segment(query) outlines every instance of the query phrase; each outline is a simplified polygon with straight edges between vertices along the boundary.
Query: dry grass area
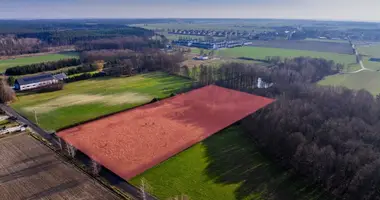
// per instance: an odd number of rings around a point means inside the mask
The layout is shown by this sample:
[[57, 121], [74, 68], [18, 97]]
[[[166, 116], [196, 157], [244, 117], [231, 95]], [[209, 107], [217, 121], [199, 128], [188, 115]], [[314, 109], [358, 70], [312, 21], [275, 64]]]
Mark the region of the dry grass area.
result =
[[43, 145], [26, 133], [15, 135], [0, 139], [0, 200], [28, 200], [47, 199], [56, 200], [71, 199], [92, 200], [97, 199], [101, 200], [110, 199], [120, 199], [108, 190], [104, 188], [93, 180], [68, 164], [60, 160], [55, 153]]
[[73, 94], [60, 97], [51, 100], [44, 103], [31, 106], [23, 108], [25, 111], [29, 112], [46, 113], [61, 108], [68, 107], [76, 105], [82, 105], [92, 103], [103, 103], [110, 106], [115, 105], [128, 103], [130, 104], [147, 102], [153, 98], [150, 96], [137, 93], [129, 92], [125, 92], [127, 93], [123, 93], [111, 95], [105, 95], [83, 94]]

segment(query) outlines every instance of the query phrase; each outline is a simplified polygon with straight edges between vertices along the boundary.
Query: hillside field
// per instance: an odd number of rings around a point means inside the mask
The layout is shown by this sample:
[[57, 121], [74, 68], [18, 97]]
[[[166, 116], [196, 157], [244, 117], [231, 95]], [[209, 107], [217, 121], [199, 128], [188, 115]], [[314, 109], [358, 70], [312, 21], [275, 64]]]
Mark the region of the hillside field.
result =
[[40, 63], [42, 62], [55, 61], [62, 59], [70, 58], [74, 58], [78, 57], [78, 54], [74, 52], [67, 52], [63, 53], [50, 54], [34, 56], [16, 58], [14, 59], [0, 60], [0, 72], [4, 72], [7, 68], [17, 66]]
[[134, 178], [129, 182], [139, 187], [142, 181], [146, 184], [149, 192], [161, 199], [167, 199], [174, 196], [185, 195], [195, 200], [222, 199], [226, 200], [249, 199], [279, 199], [284, 200], [307, 199], [330, 199], [325, 194], [307, 183], [285, 171], [269, 161], [254, 147], [254, 143], [250, 141], [238, 126], [234, 126], [220, 132], [169, 159]]
[[47, 93], [19, 94], [17, 100], [11, 106], [29, 119], [37, 123], [35, 119], [36, 114], [38, 123], [41, 127], [47, 130], [56, 130], [101, 116], [134, 107], [149, 102], [154, 98], [164, 98], [184, 87], [190, 84], [190, 80], [175, 76], [171, 76], [162, 72], [155, 72], [153, 73], [143, 74], [125, 78], [118, 78], [104, 77], [70, 83], [65, 85], [63, 90]]

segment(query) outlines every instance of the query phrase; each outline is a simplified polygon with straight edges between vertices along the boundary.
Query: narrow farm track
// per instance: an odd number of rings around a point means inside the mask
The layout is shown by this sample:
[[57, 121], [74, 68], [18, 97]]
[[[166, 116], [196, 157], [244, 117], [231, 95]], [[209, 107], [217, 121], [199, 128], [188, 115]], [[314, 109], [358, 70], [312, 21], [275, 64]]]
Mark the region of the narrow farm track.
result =
[[[38, 126], [21, 115], [12, 108], [4, 104], [0, 104], [0, 109], [1, 109], [9, 115], [12, 116], [17, 117], [17, 120], [22, 123], [27, 124], [34, 132], [39, 134], [39, 135], [53, 144], [56, 150], [60, 148], [56, 145], [58, 145], [54, 139], [53, 139], [52, 135]], [[138, 200], [143, 199], [141, 196], [141, 192], [139, 189], [127, 182], [123, 181], [124, 182], [119, 182], [111, 185], [116, 187], [119, 188], [133, 197], [133, 198]], [[156, 198], [151, 195], [147, 193], [146, 196], [147, 197], [143, 200], [156, 200]]]
[[353, 74], [358, 73], [362, 71], [374, 71], [374, 70], [366, 68], [363, 63], [362, 59], [359, 54], [359, 53], [354, 44], [353, 43], [352, 47], [355, 52], [356, 59], [358, 60], [360, 65], [361, 69], [351, 72], [347, 72], [350, 74]]

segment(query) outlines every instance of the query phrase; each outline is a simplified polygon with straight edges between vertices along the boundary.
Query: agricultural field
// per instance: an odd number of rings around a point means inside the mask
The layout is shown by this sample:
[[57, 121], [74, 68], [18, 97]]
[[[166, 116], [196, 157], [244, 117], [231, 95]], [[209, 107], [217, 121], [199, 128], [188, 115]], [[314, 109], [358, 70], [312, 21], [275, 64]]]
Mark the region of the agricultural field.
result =
[[342, 43], [349, 44], [348, 40], [339, 40], [323, 39], [312, 38], [308, 38], [304, 40], [307, 41], [312, 41], [325, 42], [338, 43]]
[[299, 40], [271, 40], [267, 41], [258, 40], [252, 42], [254, 43], [250, 46], [260, 47], [275, 48], [287, 49], [302, 50], [310, 51], [323, 52], [328, 52], [342, 54], [353, 54], [353, 51], [351, 46], [348, 42], [344, 43], [339, 43], [315, 41]]
[[77, 199], [88, 200], [120, 199], [110, 191], [79, 171], [63, 161], [51, 150], [46, 147], [26, 133], [10, 136], [0, 139], [0, 184], [0, 199], [4, 200], [25, 199]]
[[153, 73], [143, 74], [125, 78], [125, 77], [118, 78], [104, 77], [81, 81], [70, 83], [65, 85], [63, 90], [46, 93], [19, 94], [17, 100], [11, 106], [29, 119], [37, 123], [43, 128], [47, 130], [57, 130], [71, 125], [130, 108], [149, 102], [154, 98], [161, 98], [166, 97], [184, 87], [190, 86], [190, 80], [175, 76], [171, 76], [162, 72], [155, 72]]
[[58, 132], [57, 135], [71, 145], [116, 174], [125, 180], [128, 180], [212, 135], [273, 102], [273, 99], [257, 96], [212, 85], [210, 85], [179, 95], [133, 109], [115, 114], [107, 117], [86, 123], [70, 128]]
[[329, 60], [333, 60], [334, 62], [343, 64], [346, 66], [346, 70], [350, 68], [357, 68], [356, 59], [354, 55], [342, 54], [324, 52], [308, 51], [295, 50], [275, 48], [255, 47], [237, 47], [239, 48], [234, 48], [219, 50], [217, 53], [218, 56], [227, 57], [246, 57], [260, 59], [264, 59], [268, 56], [279, 56], [285, 58], [292, 58], [302, 56], [319, 58], [323, 58]]
[[40, 63], [42, 62], [55, 61], [62, 59], [70, 58], [74, 58], [78, 57], [78, 54], [74, 52], [67, 52], [63, 53], [50, 54], [34, 56], [16, 58], [14, 59], [0, 60], [0, 72], [4, 72], [7, 68], [17, 66]]
[[364, 45], [360, 46], [360, 45], [357, 47], [358, 51], [362, 56], [364, 66], [367, 68], [375, 70], [380, 70], [380, 62], [371, 61], [370, 59], [373, 58], [380, 58], [380, 44], [376, 43], [378, 44], [366, 45]]
[[370, 91], [374, 95], [380, 94], [380, 72], [377, 70], [380, 70], [380, 62], [375, 62], [368, 60], [372, 57], [380, 57], [380, 45], [359, 45], [358, 48], [359, 53], [362, 55], [363, 63], [365, 67], [375, 71], [362, 71], [357, 73], [351, 74], [340, 74], [327, 77], [323, 80], [319, 82], [320, 85], [324, 85], [343, 86], [352, 89], [357, 90], [364, 89]]
[[319, 82], [320, 86], [321, 85], [344, 86], [345, 87], [356, 90], [364, 89], [367, 90], [374, 95], [380, 94], [380, 72], [362, 71], [357, 73], [351, 74], [341, 74], [329, 76]]
[[278, 199], [285, 200], [322, 199], [327, 200], [331, 198], [307, 182], [283, 170], [276, 165], [265, 158], [255, 147], [253, 142], [251, 142], [238, 126], [233, 126], [216, 134], [158, 165], [129, 181], [136, 186], [141, 186], [142, 179], [148, 191], [160, 199], [167, 199], [174, 196], [186, 195], [192, 199], [200, 200], [217, 199], [233, 200], [244, 199]]

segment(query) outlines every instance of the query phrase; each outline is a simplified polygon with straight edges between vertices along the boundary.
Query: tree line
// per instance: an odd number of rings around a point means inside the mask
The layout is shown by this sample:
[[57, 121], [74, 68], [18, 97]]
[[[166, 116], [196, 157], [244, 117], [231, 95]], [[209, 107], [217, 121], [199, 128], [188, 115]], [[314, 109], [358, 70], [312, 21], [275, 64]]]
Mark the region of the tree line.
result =
[[167, 54], [158, 50], [154, 51], [150, 50], [150, 51], [142, 53], [136, 53], [131, 55], [127, 58], [121, 58], [108, 61], [104, 64], [104, 68], [103, 70], [107, 75], [116, 76], [130, 76], [130, 75], [142, 73], [154, 71], [164, 71], [173, 74], [179, 73], [180, 69], [180, 64], [184, 59], [183, 54], [181, 53]]
[[27, 54], [36, 53], [44, 51], [48, 50], [43, 48], [44, 47], [42, 43], [39, 39], [33, 38], [18, 38], [13, 35], [8, 35], [6, 36], [0, 36], [0, 56], [9, 56], [23, 54]]
[[103, 49], [129, 49], [135, 51], [140, 51], [147, 48], [163, 48], [165, 43], [164, 44], [163, 40], [157, 39], [151, 39], [144, 37], [130, 36], [128, 37], [122, 37], [112, 38], [84, 41], [78, 42], [76, 45], [77, 50], [80, 51], [98, 50]]
[[[182, 75], [187, 74], [203, 85], [214, 84], [276, 99], [274, 103], [248, 117], [242, 121], [242, 126], [247, 134], [253, 138], [253, 145], [257, 146], [266, 154], [285, 168], [297, 173], [309, 180], [310, 183], [324, 188], [339, 199], [358, 200], [356, 199], [370, 200], [379, 198], [380, 193], [377, 187], [380, 183], [380, 96], [375, 97], [365, 90], [355, 91], [340, 87], [324, 87], [313, 84], [325, 76], [338, 73], [342, 66], [322, 59], [304, 58], [297, 58], [280, 61], [274, 66], [268, 68], [237, 63], [224, 64], [218, 69], [205, 66], [201, 66], [196, 70], [185, 67], [181, 70]], [[268, 88], [259, 88], [257, 84], [258, 78], [273, 84]]]
[[27, 65], [23, 66], [19, 66], [8, 68], [5, 73], [6, 75], [11, 76], [16, 76], [21, 75], [32, 74], [41, 72], [57, 70], [63, 68], [73, 66], [77, 66], [81, 64], [82, 64], [81, 60], [76, 58], [73, 58], [69, 59], [63, 59], [58, 61], [54, 61], [41, 63]]

